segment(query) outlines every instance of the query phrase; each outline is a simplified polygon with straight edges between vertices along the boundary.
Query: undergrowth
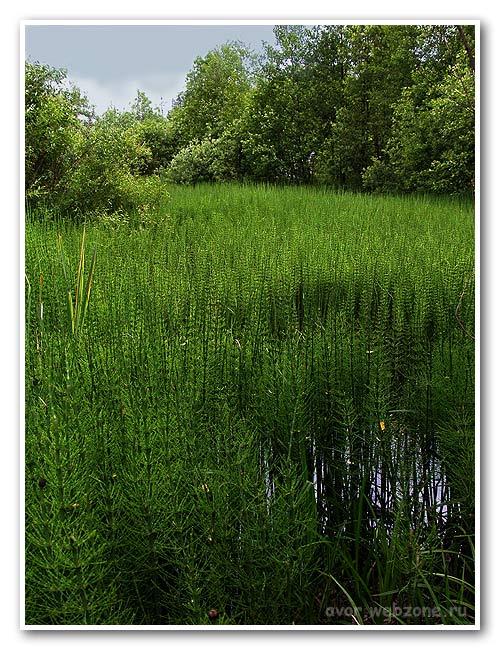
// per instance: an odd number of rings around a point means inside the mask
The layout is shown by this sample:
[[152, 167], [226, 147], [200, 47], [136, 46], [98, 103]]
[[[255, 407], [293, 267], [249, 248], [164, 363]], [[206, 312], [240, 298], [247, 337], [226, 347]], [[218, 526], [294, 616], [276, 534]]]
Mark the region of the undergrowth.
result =
[[[422, 197], [374, 197], [300, 188], [205, 186], [172, 189], [169, 210], [151, 222], [89, 221], [84, 244], [97, 252], [91, 265], [82, 254], [82, 226], [55, 219], [28, 218], [26, 226], [25, 616], [29, 625], [114, 625], [469, 624], [474, 622], [474, 377], [473, 208], [464, 202]], [[59, 244], [62, 240], [67, 267], [94, 281], [76, 337], [68, 323], [68, 286]]]

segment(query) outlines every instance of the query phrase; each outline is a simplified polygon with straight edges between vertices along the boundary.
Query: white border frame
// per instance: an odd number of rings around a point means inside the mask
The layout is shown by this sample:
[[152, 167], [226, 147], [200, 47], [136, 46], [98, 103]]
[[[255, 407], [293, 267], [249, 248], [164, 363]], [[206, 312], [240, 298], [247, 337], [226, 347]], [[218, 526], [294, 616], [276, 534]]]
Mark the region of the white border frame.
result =
[[[476, 508], [476, 606], [475, 625], [448, 625], [437, 626], [425, 625], [406, 626], [287, 625], [254, 625], [240, 626], [202, 625], [126, 626], [104, 625], [74, 625], [62, 626], [26, 625], [24, 621], [25, 611], [23, 589], [20, 589], [20, 630], [95, 631], [208, 631], [212, 632], [235, 631], [312, 631], [319, 632], [333, 630], [346, 632], [365, 631], [400, 633], [418, 631], [436, 632], [445, 631], [471, 631], [480, 630], [481, 569], [480, 556], [480, 389], [480, 214], [480, 189], [481, 185], [480, 168], [480, 19], [462, 19], [457, 17], [452, 19], [324, 19], [320, 18], [312, 19], [150, 19], [24, 19], [19, 22], [20, 30], [19, 65], [20, 74], [19, 105], [21, 110], [20, 131], [20, 184], [19, 188], [20, 224], [20, 257], [19, 278], [24, 279], [25, 266], [24, 154], [24, 89], [25, 27], [38, 25], [57, 26], [71, 25], [88, 26], [106, 25], [111, 26], [132, 25], [215, 25], [422, 25], [475, 25], [475, 154], [476, 179], [475, 184], [475, 289], [476, 293], [475, 316], [475, 369], [476, 373], [475, 392], [476, 426], [475, 430], [476, 456], [475, 468]], [[21, 362], [20, 375], [20, 507], [19, 538], [20, 544], [19, 571], [21, 588], [25, 585], [24, 574], [25, 543], [24, 508], [25, 501], [24, 424], [25, 419], [24, 396], [25, 364]], [[20, 360], [24, 362], [25, 329], [24, 292], [22, 288], [21, 293], [19, 320], [21, 328], [19, 346]]]

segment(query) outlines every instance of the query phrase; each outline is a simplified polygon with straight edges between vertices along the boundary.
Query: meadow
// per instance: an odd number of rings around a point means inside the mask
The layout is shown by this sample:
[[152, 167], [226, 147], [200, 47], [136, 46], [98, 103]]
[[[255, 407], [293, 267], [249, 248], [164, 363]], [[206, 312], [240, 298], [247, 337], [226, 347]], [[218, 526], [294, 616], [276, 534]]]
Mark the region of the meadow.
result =
[[28, 215], [25, 228], [26, 308], [25, 335], [25, 619], [27, 625], [453, 625], [474, 623], [475, 474], [474, 207], [471, 200], [420, 196], [377, 196], [310, 188], [220, 184], [167, 188], [170, 195], [151, 217], [90, 220], [84, 225], [53, 216]]

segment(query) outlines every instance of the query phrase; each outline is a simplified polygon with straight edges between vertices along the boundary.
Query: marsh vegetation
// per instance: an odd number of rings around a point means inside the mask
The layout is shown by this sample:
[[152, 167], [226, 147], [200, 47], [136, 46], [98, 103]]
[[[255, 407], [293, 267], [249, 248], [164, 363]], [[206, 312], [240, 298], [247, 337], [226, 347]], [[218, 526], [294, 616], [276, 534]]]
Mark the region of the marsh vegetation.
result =
[[211, 624], [244, 625], [474, 623], [474, 209], [471, 201], [456, 198], [373, 196], [318, 188], [228, 184], [168, 187], [170, 196], [145, 226], [141, 218], [91, 220], [84, 225], [66, 219], [28, 215], [26, 225], [26, 370], [25, 374], [26, 620], [28, 624], [156, 625]]

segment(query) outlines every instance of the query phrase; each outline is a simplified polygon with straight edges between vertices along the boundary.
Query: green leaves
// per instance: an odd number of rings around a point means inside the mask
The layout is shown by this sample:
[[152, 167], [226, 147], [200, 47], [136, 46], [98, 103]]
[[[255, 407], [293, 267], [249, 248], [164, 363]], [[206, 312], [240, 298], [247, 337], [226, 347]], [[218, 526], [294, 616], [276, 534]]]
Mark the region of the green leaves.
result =
[[217, 138], [240, 116], [245, 104], [245, 95], [250, 89], [249, 73], [244, 65], [247, 52], [243, 46], [233, 43], [229, 43], [212, 50], [204, 57], [197, 58], [192, 69], [186, 77], [186, 89], [182, 96], [182, 110], [186, 136], [189, 141], [194, 141], [209, 137]]
[[25, 73], [25, 179], [26, 199], [33, 204], [50, 201], [53, 194], [57, 194], [66, 183], [70, 171], [78, 155], [80, 137], [85, 128], [85, 120], [81, 117], [90, 113], [87, 102], [76, 89], [67, 90], [64, 85], [66, 75], [64, 70], [57, 70], [43, 65], [26, 62]]
[[[79, 335], [83, 327], [89, 303], [95, 268], [96, 256], [96, 250], [94, 247], [91, 263], [86, 278], [85, 275], [85, 225], [83, 229], [80, 249], [80, 253], [76, 273], [76, 280], [74, 294], [70, 288], [67, 289], [67, 310], [72, 333], [75, 337]], [[66, 268], [65, 256], [62, 245], [62, 237], [59, 233], [58, 240], [58, 244], [66, 283], [68, 283], [68, 276]]]

